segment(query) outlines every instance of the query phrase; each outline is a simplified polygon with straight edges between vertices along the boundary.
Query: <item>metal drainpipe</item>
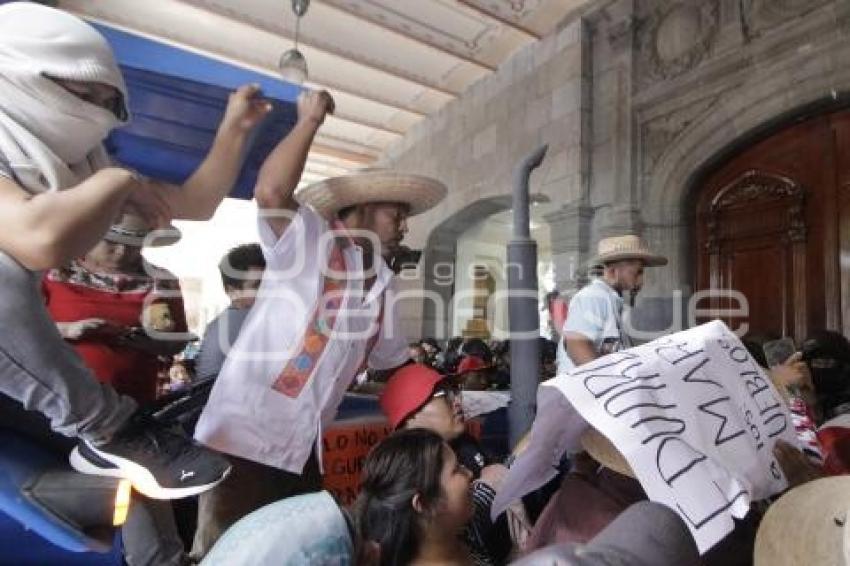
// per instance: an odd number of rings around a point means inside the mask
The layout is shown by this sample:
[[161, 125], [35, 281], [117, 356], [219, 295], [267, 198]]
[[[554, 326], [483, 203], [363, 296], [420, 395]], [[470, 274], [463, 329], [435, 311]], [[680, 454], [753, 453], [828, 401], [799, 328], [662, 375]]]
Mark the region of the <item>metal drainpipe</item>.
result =
[[507, 245], [511, 371], [511, 403], [509, 407], [509, 441], [512, 449], [530, 428], [536, 412], [536, 396], [539, 379], [540, 362], [537, 263], [537, 243], [530, 236], [529, 181], [530, 173], [541, 164], [549, 146], [543, 145], [524, 159], [515, 169], [513, 197], [514, 223], [513, 238]]

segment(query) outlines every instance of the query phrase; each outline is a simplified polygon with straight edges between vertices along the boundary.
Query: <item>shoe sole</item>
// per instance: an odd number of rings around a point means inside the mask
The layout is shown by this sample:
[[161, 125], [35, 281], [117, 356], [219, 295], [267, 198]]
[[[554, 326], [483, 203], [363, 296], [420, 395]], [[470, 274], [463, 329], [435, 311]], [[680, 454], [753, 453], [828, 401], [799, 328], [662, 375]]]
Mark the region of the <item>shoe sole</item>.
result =
[[180, 488], [167, 488], [160, 486], [154, 477], [146, 468], [129, 460], [110, 454], [102, 452], [88, 443], [88, 449], [92, 450], [97, 456], [117, 467], [108, 469], [97, 466], [82, 455], [76, 446], [71, 453], [69, 459], [70, 464], [76, 471], [86, 474], [121, 478], [127, 479], [138, 492], [152, 499], [167, 500], [184, 498], [200, 494], [213, 488], [226, 478], [232, 467], [227, 468], [219, 479], [203, 484]]

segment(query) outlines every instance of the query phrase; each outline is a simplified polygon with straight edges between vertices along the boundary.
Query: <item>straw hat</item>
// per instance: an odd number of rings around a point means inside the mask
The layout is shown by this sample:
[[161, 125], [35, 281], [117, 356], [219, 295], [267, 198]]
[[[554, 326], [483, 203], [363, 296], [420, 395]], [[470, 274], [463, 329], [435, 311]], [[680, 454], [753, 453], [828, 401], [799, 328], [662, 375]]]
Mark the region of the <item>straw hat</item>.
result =
[[354, 205], [379, 202], [403, 203], [409, 205], [409, 217], [421, 213], [431, 208], [441, 201], [447, 195], [447, 189], [441, 182], [428, 177], [401, 173], [383, 169], [368, 169], [349, 175], [330, 178], [298, 189], [294, 196], [299, 203], [309, 205], [327, 219], [333, 218], [339, 210]]
[[584, 432], [581, 437], [581, 443], [584, 450], [595, 460], [600, 464], [620, 474], [628, 477], [635, 478], [635, 475], [627, 461], [611, 442], [611, 441], [596, 429], [591, 427]]
[[642, 260], [646, 266], [662, 266], [667, 264], [667, 258], [653, 253], [639, 236], [633, 235], [625, 235], [605, 238], [601, 239], [598, 244], [598, 254], [589, 264], [594, 265], [601, 265], [618, 261], [635, 259]]
[[149, 225], [143, 218], [131, 213], [124, 213], [118, 223], [111, 226], [103, 238], [108, 241], [138, 247], [164, 247], [175, 243], [182, 237], [179, 229], [171, 225], [163, 229], [152, 230]]
[[848, 511], [850, 507], [850, 476], [834, 476], [806, 483], [786, 493], [769, 508], [760, 525], [755, 541], [754, 566], [793, 566], [806, 564], [822, 566], [850, 566], [846, 552], [850, 538], [848, 534]]

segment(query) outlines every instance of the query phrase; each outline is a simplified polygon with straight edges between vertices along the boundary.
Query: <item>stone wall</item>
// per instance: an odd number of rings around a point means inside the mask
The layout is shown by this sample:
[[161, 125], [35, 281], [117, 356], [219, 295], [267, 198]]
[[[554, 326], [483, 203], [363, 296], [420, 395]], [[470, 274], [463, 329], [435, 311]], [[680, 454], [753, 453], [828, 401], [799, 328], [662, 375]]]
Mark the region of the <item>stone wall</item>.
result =
[[[548, 214], [557, 287], [567, 289], [581, 284], [581, 269], [602, 236], [638, 232], [671, 260], [668, 267], [651, 270], [633, 320], [641, 328], [667, 328], [681, 307], [672, 294], [680, 291], [686, 303], [693, 281], [691, 226], [695, 222], [689, 204], [701, 176], [733, 151], [816, 108], [820, 110], [850, 105], [850, 3], [846, 0], [619, 0], [600, 3], [600, 8], [516, 54], [495, 73], [418, 126], [384, 156], [385, 164], [438, 177], [450, 186], [450, 196], [439, 208], [412, 222], [411, 243], [433, 257], [451, 258], [469, 210], [489, 211], [495, 199], [510, 192], [513, 166], [541, 143], [550, 143], [549, 156], [532, 178], [532, 191], [546, 195], [558, 208]], [[427, 269], [419, 285], [429, 286]]]
[[545, 194], [554, 202], [564, 203], [576, 200], [581, 193], [582, 181], [580, 140], [582, 123], [581, 109], [582, 69], [581, 60], [582, 25], [577, 21], [558, 32], [524, 48], [501, 66], [497, 72], [473, 85], [463, 96], [445, 106], [441, 111], [418, 124], [397, 145], [390, 147], [382, 158], [384, 164], [404, 170], [430, 175], [440, 179], [450, 187], [450, 195], [443, 204], [412, 223], [409, 240], [413, 246], [424, 246], [431, 229], [469, 204], [485, 198], [510, 195], [514, 167], [522, 158], [542, 144], [550, 144], [546, 162], [532, 178], [532, 191]]
[[[429, 175], [441, 179], [450, 189], [449, 197], [437, 208], [411, 221], [407, 243], [414, 248], [425, 248], [418, 282], [409, 275], [402, 285], [409, 292], [421, 287], [449, 304], [455, 286], [435, 284], [434, 265], [455, 263], [458, 237], [469, 227], [489, 215], [509, 208], [513, 171], [517, 163], [542, 144], [549, 144], [548, 156], [531, 178], [531, 192], [544, 195], [553, 203], [563, 204], [579, 200], [586, 189], [586, 176], [581, 145], [587, 125], [582, 107], [582, 90], [588, 82], [583, 79], [582, 43], [587, 40], [582, 22], [576, 21], [538, 42], [527, 46], [502, 65], [494, 74], [478, 82], [461, 97], [416, 126], [382, 157], [383, 164], [407, 171]], [[432, 300], [425, 300], [423, 310], [408, 304], [403, 313], [406, 329], [414, 328], [416, 320], [424, 320], [423, 335], [439, 335], [448, 331], [434, 321], [451, 319], [451, 312], [433, 313]]]
[[[631, 129], [622, 142], [630, 147], [628, 165], [612, 160], [610, 169], [627, 171], [629, 192], [634, 212], [628, 226], [638, 226], [649, 243], [670, 258], [670, 266], [652, 272], [643, 317], [644, 326], [666, 328], [675, 307], [670, 294], [680, 289], [686, 301], [693, 282], [693, 244], [690, 231], [695, 221], [690, 205], [695, 188], [703, 174], [729, 155], [759, 137], [802, 117], [818, 104], [821, 108], [847, 106], [850, 93], [850, 3], [842, 0], [704, 0], [696, 1], [643, 0], [617, 3], [622, 10], [620, 17], [597, 21], [594, 48], [602, 49], [618, 32], [628, 38], [627, 46], [620, 49], [631, 53], [631, 89], [620, 101], [629, 108]], [[620, 228], [619, 222], [608, 220], [600, 224], [609, 231]]]

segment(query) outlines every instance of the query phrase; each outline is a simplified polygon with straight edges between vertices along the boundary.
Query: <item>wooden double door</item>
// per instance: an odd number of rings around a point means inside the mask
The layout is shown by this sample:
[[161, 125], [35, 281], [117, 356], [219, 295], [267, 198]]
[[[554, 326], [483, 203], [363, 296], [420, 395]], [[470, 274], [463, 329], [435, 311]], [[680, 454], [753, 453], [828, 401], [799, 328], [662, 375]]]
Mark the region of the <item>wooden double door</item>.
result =
[[[850, 109], [806, 119], [788, 127], [738, 153], [704, 179], [697, 195], [696, 226], [696, 289], [722, 291], [699, 306], [720, 308], [742, 308], [741, 296], [746, 298], [746, 312], [724, 317], [735, 328], [746, 322], [751, 333], [792, 337], [800, 343], [810, 331], [826, 328], [841, 331], [850, 337]], [[732, 292], [741, 294], [725, 297], [719, 295]]]

